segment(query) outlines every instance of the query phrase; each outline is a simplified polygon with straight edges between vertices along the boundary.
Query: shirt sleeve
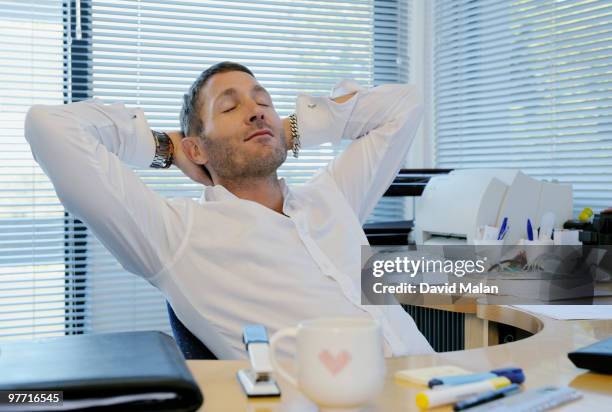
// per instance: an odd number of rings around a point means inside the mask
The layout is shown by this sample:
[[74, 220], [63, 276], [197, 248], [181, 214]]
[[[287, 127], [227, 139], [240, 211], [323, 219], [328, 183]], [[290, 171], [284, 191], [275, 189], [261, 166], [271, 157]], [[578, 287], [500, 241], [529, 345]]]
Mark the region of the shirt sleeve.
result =
[[30, 145], [34, 158], [49, 177], [59, 198], [67, 210], [83, 221], [125, 269], [153, 281], [156, 275], [173, 262], [189, 227], [191, 216], [191, 206], [187, 200], [170, 202], [147, 187], [127, 164], [143, 168], [149, 166], [154, 156], [155, 144], [142, 110], [137, 108], [129, 109], [120, 104], [106, 105], [94, 100], [59, 106], [33, 106], [28, 112], [25, 122], [25, 136]]
[[[361, 222], [365, 221], [397, 174], [404, 161], [422, 118], [422, 103], [415, 86], [404, 84], [388, 84], [368, 89], [361, 88], [353, 81], [345, 80], [335, 87], [330, 97], [297, 96], [296, 111], [301, 141], [303, 147], [328, 143], [337, 144], [343, 139], [355, 140], [338, 156], [327, 165], [314, 179], [331, 178], [348, 201]], [[336, 103], [331, 98], [356, 91], [354, 96], [343, 103]]]

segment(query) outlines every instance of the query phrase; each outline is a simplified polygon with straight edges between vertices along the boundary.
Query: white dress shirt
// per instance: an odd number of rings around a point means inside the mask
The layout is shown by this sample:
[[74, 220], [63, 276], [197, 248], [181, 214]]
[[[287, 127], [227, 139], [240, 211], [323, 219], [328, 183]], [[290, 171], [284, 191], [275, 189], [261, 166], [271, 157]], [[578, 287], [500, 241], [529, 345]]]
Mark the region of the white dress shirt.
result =
[[[422, 107], [414, 87], [407, 85], [385, 85], [365, 90], [352, 81], [343, 81], [334, 88], [331, 98], [357, 90], [355, 96], [340, 105], [327, 97], [298, 96], [296, 104], [299, 131], [303, 147], [330, 142], [337, 143], [343, 138], [354, 140], [347, 149], [305, 184], [289, 188], [281, 178], [284, 197], [283, 210], [285, 216], [255, 202], [238, 198], [221, 185], [205, 187], [199, 202], [189, 198], [166, 199], [145, 186], [129, 166], [148, 168], [155, 153], [154, 141], [142, 110], [117, 104], [105, 105], [95, 100], [59, 106], [33, 106], [26, 117], [25, 134], [36, 160], [51, 180], [66, 209], [85, 223], [125, 269], [143, 277], [162, 291], [183, 323], [221, 359], [246, 358], [246, 353], [241, 339], [243, 326], [255, 323], [264, 324], [271, 334], [284, 327], [294, 326], [304, 319], [334, 316], [371, 316], [380, 322], [384, 336], [386, 355], [421, 354], [433, 351], [410, 317], [399, 305], [365, 306], [360, 304], [360, 246], [369, 244], [361, 226], [396, 175], [406, 155], [421, 120]], [[291, 341], [279, 346], [284, 355], [292, 353]]]

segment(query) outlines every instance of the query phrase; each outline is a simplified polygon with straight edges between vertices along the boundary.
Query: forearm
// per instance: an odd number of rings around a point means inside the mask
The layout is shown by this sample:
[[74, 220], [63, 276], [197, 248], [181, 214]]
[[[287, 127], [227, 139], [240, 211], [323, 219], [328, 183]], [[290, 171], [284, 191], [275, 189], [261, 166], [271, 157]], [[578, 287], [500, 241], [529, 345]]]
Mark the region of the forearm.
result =
[[59, 198], [67, 210], [86, 223], [96, 236], [111, 252], [127, 270], [150, 278], [162, 268], [172, 257], [184, 235], [185, 225], [180, 217], [185, 216], [187, 212], [178, 213], [158, 194], [149, 189], [127, 165], [148, 166], [155, 150], [150, 131], [143, 118], [133, 118], [143, 112], [131, 112], [127, 109], [117, 106], [114, 111], [82, 103], [60, 106], [36, 106], [29, 111], [25, 123], [25, 136], [30, 145], [34, 157], [51, 181]]
[[[97, 101], [91, 100], [67, 105], [49, 106], [38, 105], [32, 107], [28, 113], [25, 124], [26, 138], [30, 144], [34, 153], [65, 147], [81, 147], [91, 144], [100, 144], [124, 162], [132, 166], [144, 168], [149, 166], [155, 154], [155, 143], [143, 113], [141, 109], [136, 108], [130, 109], [120, 104], [105, 105]], [[54, 130], [40, 130], [32, 126], [38, 123], [51, 124]], [[62, 133], [63, 130], [74, 130], [74, 133]], [[58, 137], [50, 137], [55, 131]]]
[[124, 188], [110, 188], [104, 180], [109, 180], [117, 173], [127, 173], [127, 167], [119, 168], [120, 163], [143, 167], [151, 163], [155, 150], [155, 145], [144, 120], [132, 117], [143, 113], [131, 112], [121, 106], [108, 107], [94, 102], [81, 102], [60, 106], [34, 106], [29, 110], [25, 120], [24, 131], [25, 137], [29, 144], [34, 158], [52, 181], [58, 195], [68, 210], [79, 216], [93, 213], [96, 208], [95, 203], [99, 202], [99, 207], [104, 204], [111, 190], [119, 190]]
[[[377, 129], [395, 129], [389, 125], [399, 122], [406, 122], [406, 117], [416, 106], [420, 106], [421, 100], [414, 85], [405, 84], [386, 84], [371, 88], [361, 93], [350, 115], [347, 119], [342, 138], [347, 139], [357, 139]], [[380, 134], [383, 140], [391, 140], [403, 137], [390, 131]]]
[[395, 176], [405, 159], [420, 122], [422, 114], [421, 100], [414, 86], [404, 85], [383, 85], [361, 93], [341, 132], [343, 138], [356, 139], [338, 157], [327, 166], [325, 175], [331, 177], [355, 211], [361, 222], [365, 221]]
[[[29, 112], [26, 127], [44, 118], [54, 125], [54, 129], [61, 130], [74, 127], [81, 131], [72, 134], [62, 133], [59, 139], [51, 139], [46, 132], [33, 132], [27, 136], [34, 154], [63, 147], [84, 147], [89, 144], [100, 144], [126, 164], [139, 168], [167, 168], [173, 163], [194, 181], [207, 185], [213, 183], [201, 168], [188, 160], [181, 149], [182, 134], [178, 132], [168, 132], [168, 137], [162, 133], [152, 133], [141, 109], [137, 108], [127, 108], [121, 104], [105, 105], [98, 101], [90, 101], [58, 106], [35, 106]], [[66, 167], [70, 167], [70, 162], [66, 162]]]

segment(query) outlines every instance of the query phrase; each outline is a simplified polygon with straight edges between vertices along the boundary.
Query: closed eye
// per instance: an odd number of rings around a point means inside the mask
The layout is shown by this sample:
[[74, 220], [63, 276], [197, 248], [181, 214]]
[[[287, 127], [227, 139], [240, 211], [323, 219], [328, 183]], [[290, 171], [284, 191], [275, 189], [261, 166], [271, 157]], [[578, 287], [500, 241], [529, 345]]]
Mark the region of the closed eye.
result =
[[235, 109], [235, 105], [234, 107], [232, 107], [222, 112], [225, 113], [229, 112]]

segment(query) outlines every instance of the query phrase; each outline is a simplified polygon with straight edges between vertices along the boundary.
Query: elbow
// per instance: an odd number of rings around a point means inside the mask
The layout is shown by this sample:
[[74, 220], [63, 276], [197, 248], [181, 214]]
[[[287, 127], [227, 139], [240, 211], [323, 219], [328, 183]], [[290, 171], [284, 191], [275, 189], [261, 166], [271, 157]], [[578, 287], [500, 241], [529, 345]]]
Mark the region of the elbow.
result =
[[422, 118], [424, 110], [424, 101], [421, 92], [417, 86], [413, 84], [403, 84], [400, 86], [401, 90], [400, 105], [405, 108], [407, 112], [412, 115], [410, 116], [420, 120]]
[[396, 83], [389, 83], [374, 88], [381, 102], [385, 102], [388, 106], [392, 113], [398, 114], [402, 112], [417, 110], [422, 109], [423, 105], [423, 101], [422, 94], [416, 84]]
[[34, 105], [28, 111], [25, 118], [24, 127], [24, 136], [31, 146], [36, 139], [45, 133], [45, 130], [49, 130], [48, 126], [50, 113], [50, 106]]
[[414, 84], [400, 84], [400, 90], [401, 98], [406, 101], [411, 102], [415, 105], [423, 106], [423, 101], [422, 94], [418, 87]]
[[39, 164], [39, 155], [45, 151], [45, 142], [48, 138], [50, 134], [57, 133], [58, 127], [54, 122], [53, 115], [54, 106], [34, 105], [27, 112], [24, 123], [24, 136], [30, 147], [32, 154], [34, 160]]

